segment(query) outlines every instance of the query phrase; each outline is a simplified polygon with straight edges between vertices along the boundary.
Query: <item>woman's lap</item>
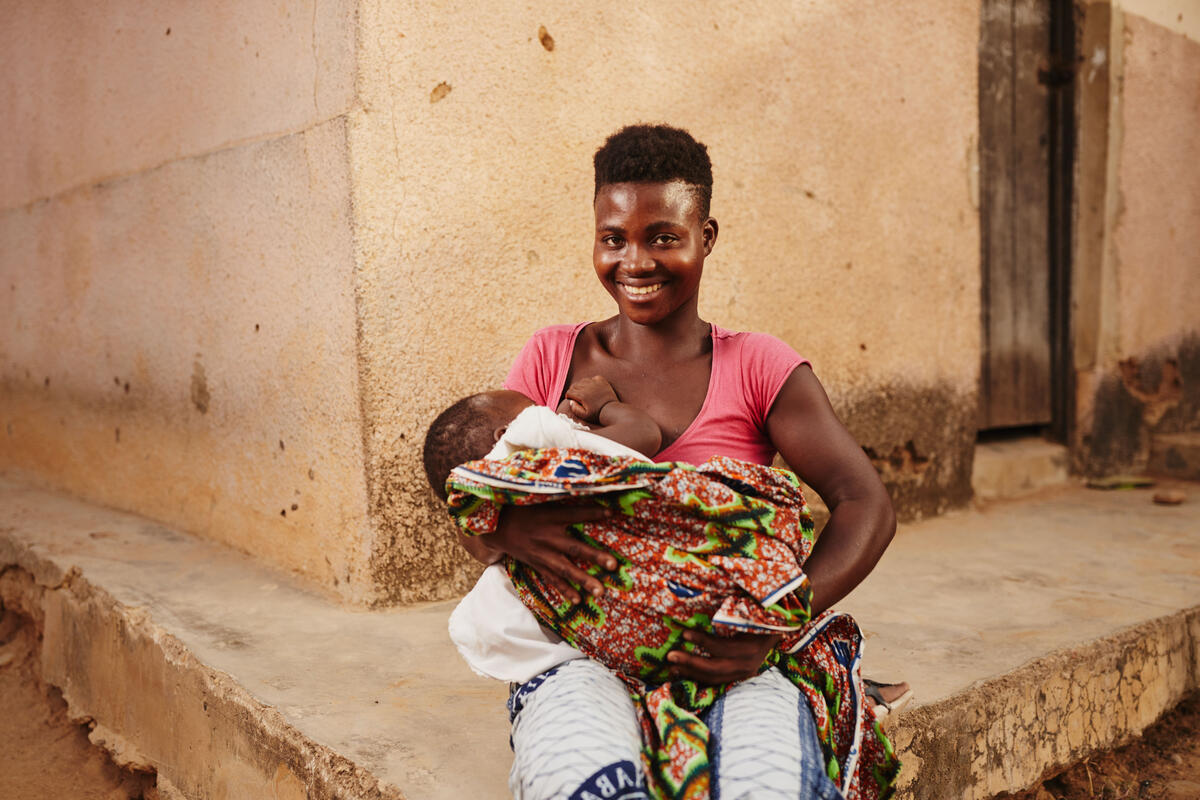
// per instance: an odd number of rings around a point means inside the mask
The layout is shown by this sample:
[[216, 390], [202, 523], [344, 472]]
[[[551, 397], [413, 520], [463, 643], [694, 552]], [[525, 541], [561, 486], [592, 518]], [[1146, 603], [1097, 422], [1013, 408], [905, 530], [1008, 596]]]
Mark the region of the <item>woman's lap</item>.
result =
[[[509, 787], [519, 800], [575, 799], [638, 800], [648, 797], [641, 768], [639, 726], [625, 686], [608, 669], [586, 658], [566, 663], [519, 687], [512, 696], [514, 762]], [[713, 798], [836, 798], [841, 796], [827, 776], [811, 713], [801, 692], [774, 669], [730, 689], [705, 716], [711, 733], [710, 760], [713, 771]]]
[[508, 704], [513, 718], [512, 741], [514, 760], [509, 782], [511, 792], [519, 800], [549, 800], [553, 798], [586, 798], [590, 795], [607, 800], [646, 800], [645, 779], [641, 769], [639, 725], [625, 685], [610, 671], [590, 659], [578, 659], [564, 663], [515, 689]]

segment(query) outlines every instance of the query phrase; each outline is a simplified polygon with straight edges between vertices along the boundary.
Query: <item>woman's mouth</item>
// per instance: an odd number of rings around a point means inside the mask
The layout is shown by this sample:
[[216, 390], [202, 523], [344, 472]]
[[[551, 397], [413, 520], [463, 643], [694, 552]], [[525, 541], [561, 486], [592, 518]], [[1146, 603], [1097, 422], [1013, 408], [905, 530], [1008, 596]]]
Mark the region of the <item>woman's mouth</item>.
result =
[[631, 297], [644, 297], [652, 294], [663, 288], [663, 283], [658, 283], [638, 286], [622, 283], [619, 284], [624, 292]]

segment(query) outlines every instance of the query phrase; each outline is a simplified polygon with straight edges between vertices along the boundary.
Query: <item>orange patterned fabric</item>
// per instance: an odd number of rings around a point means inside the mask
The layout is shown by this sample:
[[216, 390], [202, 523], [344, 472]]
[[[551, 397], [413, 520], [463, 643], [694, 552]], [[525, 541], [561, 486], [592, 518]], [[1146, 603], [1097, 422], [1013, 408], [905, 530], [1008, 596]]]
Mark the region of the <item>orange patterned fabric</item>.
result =
[[465, 532], [479, 534], [494, 531], [501, 507], [555, 501], [598, 503], [614, 512], [605, 520], [573, 527], [580, 540], [613, 554], [619, 565], [611, 571], [580, 563], [606, 586], [604, 595], [571, 603], [528, 566], [510, 559], [506, 566], [519, 594], [538, 619], [583, 652], [614, 670], [628, 686], [643, 726], [643, 762], [657, 796], [672, 798], [709, 797], [708, 731], [700, 716], [726, 688], [670, 679], [665, 655], [672, 649], [694, 647], [681, 638], [684, 629], [697, 628], [722, 634], [741, 632], [780, 632], [785, 638], [761, 668], [776, 667], [804, 693], [812, 709], [826, 758], [827, 772], [849, 798], [887, 798], [892, 792], [900, 763], [866, 707], [858, 669], [862, 639], [852, 618], [830, 612], [811, 620], [811, 589], [802, 567], [815, 541], [813, 523], [794, 474], [721, 456], [698, 466], [602, 456], [585, 451], [552, 448], [519, 452], [504, 461], [474, 461], [455, 470], [447, 484], [451, 512]]

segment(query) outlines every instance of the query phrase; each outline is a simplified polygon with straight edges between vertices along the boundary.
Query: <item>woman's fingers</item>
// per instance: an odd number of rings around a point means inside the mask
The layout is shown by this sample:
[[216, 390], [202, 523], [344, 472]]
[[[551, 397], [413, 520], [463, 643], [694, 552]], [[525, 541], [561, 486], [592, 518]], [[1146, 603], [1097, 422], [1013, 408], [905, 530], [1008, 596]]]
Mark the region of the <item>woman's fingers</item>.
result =
[[710, 653], [714, 652], [713, 647], [718, 651], [723, 650], [722, 644], [732, 641], [730, 639], [717, 636], [698, 629], [689, 629], [682, 634], [682, 638], [687, 641], [694, 644], [698, 644]]
[[589, 545], [570, 535], [566, 530], [567, 525], [598, 521], [612, 516], [612, 512], [598, 506], [568, 506], [559, 509], [561, 513], [556, 516], [555, 520], [561, 527], [561, 538], [555, 537], [563, 544], [559, 550], [573, 559], [591, 562], [607, 570], [614, 570], [618, 566], [616, 558], [611, 554], [601, 549]]
[[690, 629], [682, 634], [686, 642], [699, 645], [708, 655], [673, 649], [666, 658], [673, 665], [672, 674], [709, 684], [741, 680], [755, 675], [772, 649], [781, 639], [779, 635], [741, 634], [730, 637], [717, 636], [700, 630]]
[[589, 561], [606, 570], [611, 571], [616, 569], [618, 565], [617, 560], [610, 553], [586, 544], [572, 537], [567, 548], [567, 554], [573, 559], [581, 561]]
[[746, 675], [727, 659], [716, 659], [682, 651], [671, 651], [667, 657], [672, 666], [670, 671], [674, 677], [690, 679], [703, 684], [716, 684], [730, 682], [754, 675], [753, 671]]
[[581, 601], [577, 586], [597, 597], [604, 592], [602, 583], [574, 562], [590, 562], [608, 570], [616, 569], [617, 561], [611, 554], [587, 544], [572, 536], [567, 529], [570, 525], [596, 521], [608, 517], [610, 512], [598, 505], [572, 506], [548, 505], [539, 507], [510, 507], [505, 509], [497, 533], [502, 533], [502, 542], [505, 552], [539, 571], [547, 582], [573, 603]]
[[548, 582], [564, 597], [572, 604], [578, 604], [582, 599], [578, 590], [564, 577], [559, 572], [568, 572], [560, 564], [557, 570], [547, 565], [539, 570], [544, 579]]
[[597, 505], [583, 505], [561, 506], [543, 506], [547, 511], [547, 516], [555, 521], [566, 525], [583, 522], [596, 521], [611, 515], [611, 511]]
[[[556, 571], [558, 575], [569, 580], [594, 596], [600, 596], [605, 591], [599, 580], [580, 569], [572, 562], [565, 558], [558, 560]], [[574, 602], [579, 602], [580, 598], [576, 592], [572, 591], [566, 595]]]

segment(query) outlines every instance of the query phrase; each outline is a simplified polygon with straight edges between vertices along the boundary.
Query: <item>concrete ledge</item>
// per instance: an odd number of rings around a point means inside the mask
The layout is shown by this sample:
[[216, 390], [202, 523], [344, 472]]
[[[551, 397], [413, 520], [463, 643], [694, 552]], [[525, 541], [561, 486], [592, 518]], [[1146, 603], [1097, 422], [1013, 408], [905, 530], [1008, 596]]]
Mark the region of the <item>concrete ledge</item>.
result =
[[350, 610], [241, 554], [138, 518], [0, 481], [0, 598], [40, 622], [44, 633], [41, 657], [44, 681], [61, 688], [73, 718], [96, 721], [103, 742], [123, 760], [155, 768], [165, 789], [185, 798], [427, 798], [493, 797], [505, 787], [508, 754], [505, 686], [473, 676], [448, 643], [444, 626], [452, 604], [372, 613]]
[[160, 795], [173, 798], [276, 798], [282, 800], [313, 798], [397, 798], [401, 795], [343, 756], [306, 738], [279, 714], [246, 692], [233, 678], [199, 662], [192, 652], [137, 609], [126, 608], [73, 572], [51, 587], [35, 582], [28, 572], [10, 567], [0, 578], [0, 595], [6, 604], [43, 619], [42, 667], [44, 680], [60, 688], [73, 718], [77, 722], [96, 721], [90, 739], [110, 752], [118, 765], [157, 770]]
[[937, 798], [988, 798], [1000, 792], [1023, 789], [1098, 750], [1109, 749], [1138, 734], [1200, 684], [1197, 665], [1200, 642], [1200, 606], [1145, 623], [1114, 636], [1036, 660], [1008, 674], [978, 684], [945, 700], [921, 707], [902, 717], [893, 742], [902, 753], [910, 780], [902, 796], [923, 800]]
[[[377, 613], [347, 610], [247, 557], [132, 516], [0, 481], [0, 600], [34, 617], [44, 632], [42, 660], [45, 681], [61, 688], [75, 718], [94, 721], [93, 738], [125, 762], [158, 770], [161, 793], [182, 798], [444, 798], [504, 796], [508, 764], [505, 686], [470, 674], [445, 637], [450, 602]], [[946, 516], [904, 528], [871, 579], [842, 604], [858, 618], [867, 636], [867, 671], [878, 678], [910, 680], [920, 701], [892, 730], [905, 765], [900, 798], [981, 798], [1025, 788], [1047, 772], [1139, 732], [1200, 682], [1200, 569], [1200, 515], [1195, 507], [1153, 507], [1148, 493], [1072, 490]]]
[[1013, 440], [977, 443], [974, 450], [972, 487], [977, 500], [991, 500], [1015, 497], [1062, 484], [1068, 480], [1069, 453], [1066, 447], [1037, 438], [1022, 438]]
[[398, 798], [402, 795], [350, 760], [304, 736], [277, 711], [250, 695], [235, 679], [200, 662], [179, 640], [154, 623], [143, 609], [125, 607], [74, 571], [58, 575], [55, 566], [0, 539], [0, 561], [7, 564], [0, 576], [0, 600], [41, 622], [43, 679], [60, 688], [74, 721], [95, 723], [90, 739], [110, 752], [118, 765], [157, 770], [160, 795], [169, 798], [276, 798], [280, 800], [331, 798]]

